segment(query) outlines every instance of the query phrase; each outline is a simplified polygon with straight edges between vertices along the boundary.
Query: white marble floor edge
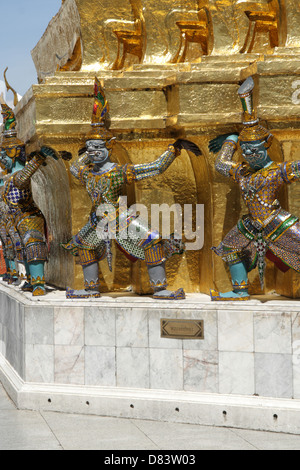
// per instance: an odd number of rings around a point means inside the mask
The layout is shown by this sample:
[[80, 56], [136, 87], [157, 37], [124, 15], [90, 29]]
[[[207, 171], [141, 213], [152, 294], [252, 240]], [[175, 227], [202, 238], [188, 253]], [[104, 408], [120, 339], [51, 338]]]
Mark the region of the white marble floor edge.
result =
[[300, 436], [268, 432], [254, 431], [239, 429], [172, 423], [160, 423], [153, 421], [103, 417], [61, 413], [46, 411], [39, 412], [18, 410], [0, 384], [0, 450], [101, 450], [105, 451], [122, 450], [150, 450], [154, 451], [175, 450], [271, 450], [279, 449], [300, 450]]

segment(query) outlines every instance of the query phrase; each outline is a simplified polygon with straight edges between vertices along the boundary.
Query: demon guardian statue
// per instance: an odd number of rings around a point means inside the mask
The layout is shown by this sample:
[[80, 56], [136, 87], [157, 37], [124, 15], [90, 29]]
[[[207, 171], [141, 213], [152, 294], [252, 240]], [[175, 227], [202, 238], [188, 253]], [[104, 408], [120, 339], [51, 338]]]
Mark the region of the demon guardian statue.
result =
[[[27, 157], [25, 151], [25, 144], [17, 138], [16, 121], [14, 113], [1, 96], [0, 101], [2, 109], [3, 123], [4, 130], [2, 135], [0, 160], [2, 168], [5, 168], [7, 175], [5, 179], [0, 181], [0, 185], [3, 189], [2, 198], [6, 208], [6, 228], [12, 242], [14, 253], [9, 255], [10, 263], [10, 269], [14, 270], [13, 259], [15, 255], [18, 261], [25, 265], [27, 280], [23, 290], [32, 292], [34, 296], [41, 296], [46, 294], [44, 272], [44, 266], [48, 256], [48, 250], [45, 235], [45, 218], [33, 200], [31, 188], [31, 178], [49, 156], [56, 158], [55, 152], [51, 149], [44, 147], [38, 152]], [[18, 276], [14, 271], [11, 276]]]
[[[266, 257], [275, 263], [285, 273], [290, 267], [300, 273], [300, 228], [299, 219], [282, 209], [277, 199], [279, 190], [282, 185], [291, 183], [300, 180], [300, 161], [287, 162], [279, 164], [272, 161], [268, 154], [273, 138], [269, 131], [260, 125], [253, 104], [254, 81], [250, 76], [239, 89], [239, 93], [243, 106], [245, 118], [244, 127], [240, 135], [220, 136], [210, 142], [210, 150], [216, 153], [220, 150], [215, 165], [217, 171], [223, 175], [230, 178], [239, 185], [244, 200], [248, 209], [248, 214], [241, 218], [238, 223], [225, 237], [219, 246], [213, 248], [216, 254], [222, 257], [231, 272], [233, 290], [224, 294], [211, 290], [211, 297], [213, 301], [220, 301], [249, 300], [248, 273], [258, 266], [261, 285], [263, 289], [266, 263]], [[247, 163], [236, 163], [232, 161], [239, 141], [244, 158]]]
[[[77, 291], [67, 288], [67, 298], [100, 298], [99, 261], [106, 258], [110, 269], [112, 269], [111, 239], [105, 237], [105, 233], [99, 233], [99, 226], [103, 221], [104, 216], [98, 214], [97, 209], [106, 204], [114, 207], [118, 210], [120, 198], [124, 184], [130, 184], [146, 178], [156, 177], [166, 170], [180, 153], [181, 148], [185, 148], [199, 155], [200, 151], [196, 145], [184, 140], [178, 140], [174, 145], [170, 145], [164, 154], [153, 163], [123, 166], [112, 163], [110, 157], [112, 152], [114, 139], [105, 124], [109, 109], [108, 103], [99, 81], [96, 78], [95, 85], [92, 130], [86, 142], [86, 151], [71, 167], [71, 174], [80, 181], [86, 189], [93, 203], [93, 208], [87, 223], [64, 247], [77, 257], [82, 267], [85, 281], [85, 289]], [[137, 238], [124, 237], [117, 233], [116, 238], [117, 246], [132, 260], [141, 259], [146, 261], [151, 285], [154, 292], [154, 298], [176, 300], [186, 298], [182, 288], [174, 292], [167, 289], [167, 281], [165, 265], [168, 258], [175, 254], [182, 254], [184, 247], [181, 241], [171, 236], [169, 240], [163, 240], [158, 233], [149, 231], [148, 224], [138, 220], [132, 220], [126, 215], [122, 223], [135, 225], [135, 233], [140, 233]], [[115, 221], [118, 227], [122, 226], [121, 221], [125, 214], [118, 214]]]

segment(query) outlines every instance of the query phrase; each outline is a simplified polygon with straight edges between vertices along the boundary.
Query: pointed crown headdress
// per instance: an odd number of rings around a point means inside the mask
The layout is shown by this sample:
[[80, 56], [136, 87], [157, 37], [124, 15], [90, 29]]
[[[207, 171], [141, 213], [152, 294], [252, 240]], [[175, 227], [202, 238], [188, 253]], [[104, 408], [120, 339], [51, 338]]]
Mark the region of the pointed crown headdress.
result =
[[242, 85], [239, 89], [238, 93], [242, 103], [244, 114], [244, 118], [243, 123], [244, 127], [241, 133], [240, 132], [239, 140], [243, 142], [265, 141], [265, 147], [268, 148], [270, 147], [273, 139], [273, 135], [265, 128], [259, 124], [259, 119], [257, 116], [257, 110], [255, 109], [254, 102], [253, 94], [255, 86], [253, 78], [249, 77]]
[[[1, 142], [1, 147], [6, 148], [12, 148], [17, 147], [24, 146], [24, 143], [17, 138], [17, 134], [16, 125], [17, 125], [14, 111], [8, 106], [4, 99], [3, 94], [0, 97], [0, 102], [2, 110], [1, 113], [3, 117], [3, 132]], [[18, 105], [18, 96], [15, 90], [9, 85], [6, 77], [6, 73], [8, 69], [6, 67], [4, 74], [4, 78], [7, 90], [11, 90], [14, 95], [14, 106]]]
[[88, 140], [102, 140], [108, 142], [113, 138], [113, 136], [107, 127], [107, 123], [109, 111], [109, 105], [104, 92], [103, 88], [99, 80], [95, 77], [94, 94], [94, 103], [93, 108], [92, 119], [91, 123], [92, 129], [88, 135]]

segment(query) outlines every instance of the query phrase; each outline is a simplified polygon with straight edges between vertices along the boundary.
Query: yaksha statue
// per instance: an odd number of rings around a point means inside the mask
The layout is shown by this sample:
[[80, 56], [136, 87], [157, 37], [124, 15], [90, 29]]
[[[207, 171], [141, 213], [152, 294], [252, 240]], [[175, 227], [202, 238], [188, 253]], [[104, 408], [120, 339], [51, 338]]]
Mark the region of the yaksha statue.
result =
[[[3, 277], [3, 281], [7, 282], [9, 284], [19, 285], [20, 283], [18, 269], [16, 262], [17, 258], [17, 251], [16, 253], [17, 242], [15, 243], [18, 237], [14, 227], [12, 219], [9, 213], [8, 207], [5, 203], [2, 198], [3, 194], [3, 186], [0, 190], [0, 237], [6, 269], [6, 272]], [[6, 170], [0, 161], [0, 185], [7, 172]]]
[[0, 160], [2, 165], [7, 170], [8, 175], [5, 181], [0, 181], [0, 186], [4, 186], [2, 198], [8, 209], [8, 215], [10, 222], [13, 226], [15, 252], [18, 253], [18, 261], [24, 263], [26, 269], [27, 281], [23, 287], [23, 290], [32, 291], [33, 296], [41, 296], [46, 294], [44, 272], [44, 265], [47, 260], [48, 254], [48, 250], [45, 235], [45, 220], [43, 215], [33, 200], [31, 188], [31, 178], [44, 162], [48, 156], [56, 158], [55, 152], [51, 149], [44, 147], [39, 152], [32, 154], [27, 159], [25, 151], [25, 144], [17, 138], [16, 123], [16, 119], [13, 111], [5, 102], [2, 95], [0, 100], [2, 111], [4, 131], [2, 136]]
[[[106, 258], [111, 270], [111, 240], [99, 231], [99, 226], [105, 227], [102, 223], [105, 216], [98, 213], [97, 208], [106, 204], [116, 208], [116, 223], [117, 227], [125, 224], [130, 222], [130, 216], [118, 214], [119, 200], [124, 186], [148, 178], [158, 176], [166, 170], [180, 153], [181, 148], [185, 148], [199, 155], [200, 151], [196, 145], [188, 141], [181, 140], [169, 146], [165, 153], [152, 163], [134, 165], [130, 164], [123, 166], [111, 162], [114, 138], [105, 124], [109, 111], [109, 106], [100, 83], [96, 78], [95, 87], [95, 97], [92, 122], [92, 130], [86, 142], [86, 151], [71, 167], [71, 174], [84, 185], [92, 201], [93, 207], [88, 222], [72, 240], [63, 246], [79, 259], [79, 263], [82, 267], [85, 281], [85, 289], [77, 291], [67, 288], [67, 298], [95, 298], [100, 297], [99, 269], [99, 261]], [[167, 289], [167, 281], [165, 265], [167, 258], [175, 254], [183, 254], [184, 246], [181, 241], [171, 237], [169, 240], [162, 240], [159, 234], [149, 231], [147, 223], [143, 223], [139, 220], [131, 220], [139, 234], [138, 238], [122, 237], [118, 232], [115, 238], [118, 248], [132, 260], [142, 259], [146, 261], [151, 285], [154, 292], [154, 298], [175, 300], [186, 298], [182, 288], [174, 292]]]
[[[276, 266], [284, 272], [291, 268], [300, 273], [300, 228], [299, 219], [282, 209], [277, 198], [279, 189], [284, 185], [300, 180], [300, 161], [276, 163], [271, 160], [268, 154], [273, 138], [269, 131], [260, 125], [253, 103], [254, 80], [250, 76], [239, 89], [239, 94], [244, 108], [244, 127], [240, 135], [220, 136], [210, 142], [210, 150], [216, 153], [220, 150], [215, 165], [217, 171], [223, 175], [230, 178], [240, 186], [242, 196], [248, 209], [248, 214], [241, 218], [238, 223], [225, 237], [219, 246], [213, 248], [216, 254], [222, 257], [229, 268], [232, 279], [233, 290], [224, 294], [211, 290], [211, 297], [213, 301], [219, 301], [250, 300], [249, 294], [248, 273], [258, 266], [261, 285], [263, 290], [266, 258], [270, 259]], [[232, 161], [239, 141], [243, 155], [247, 163], [236, 163]]]

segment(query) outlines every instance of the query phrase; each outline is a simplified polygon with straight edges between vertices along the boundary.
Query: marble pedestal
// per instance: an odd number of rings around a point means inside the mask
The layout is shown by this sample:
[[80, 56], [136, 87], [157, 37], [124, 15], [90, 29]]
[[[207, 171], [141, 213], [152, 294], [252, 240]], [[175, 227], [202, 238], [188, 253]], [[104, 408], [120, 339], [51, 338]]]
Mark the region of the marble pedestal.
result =
[[[277, 298], [258, 298], [242, 303], [212, 303], [207, 295], [189, 294], [187, 300], [174, 302], [155, 301], [148, 297], [138, 297], [128, 294], [105, 295], [101, 299], [89, 301], [66, 300], [64, 292], [50, 291], [46, 297], [37, 300], [15, 288], [10, 287], [0, 281], [0, 380], [19, 409], [46, 410], [211, 425], [294, 433], [300, 433], [300, 302]], [[160, 318], [194, 319], [204, 320], [204, 340], [161, 339]]]

